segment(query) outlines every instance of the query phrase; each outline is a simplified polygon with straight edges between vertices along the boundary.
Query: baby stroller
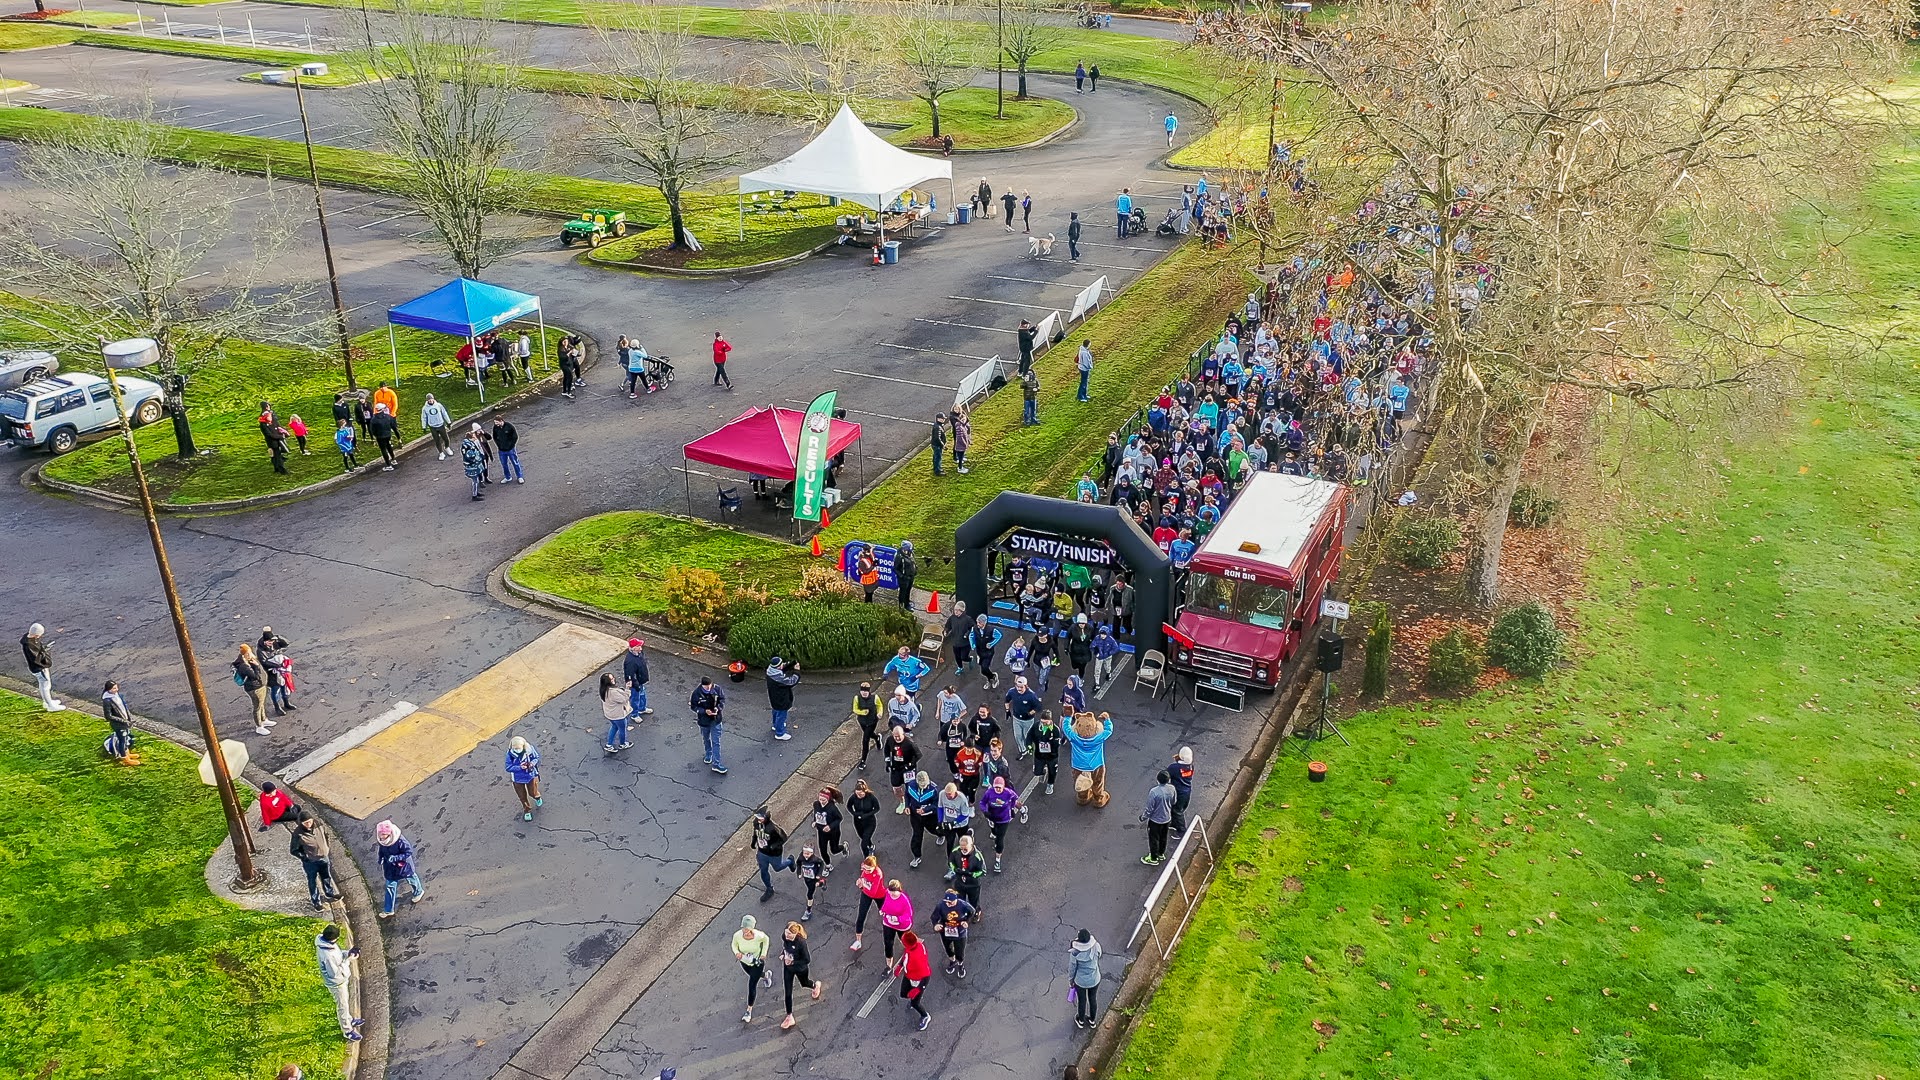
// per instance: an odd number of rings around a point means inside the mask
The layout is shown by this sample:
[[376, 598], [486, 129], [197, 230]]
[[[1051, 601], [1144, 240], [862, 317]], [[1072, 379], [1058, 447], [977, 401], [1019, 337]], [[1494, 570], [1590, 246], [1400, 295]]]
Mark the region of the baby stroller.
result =
[[661, 389], [673, 382], [674, 368], [668, 356], [650, 353], [645, 360], [646, 377], [650, 386], [656, 389]]
[[1155, 235], [1159, 237], [1169, 237], [1177, 234], [1177, 221], [1180, 213], [1179, 209], [1169, 209], [1162, 221], [1156, 228]]
[[1128, 218], [1128, 236], [1144, 235], [1147, 231], [1146, 216], [1144, 208], [1134, 206]]

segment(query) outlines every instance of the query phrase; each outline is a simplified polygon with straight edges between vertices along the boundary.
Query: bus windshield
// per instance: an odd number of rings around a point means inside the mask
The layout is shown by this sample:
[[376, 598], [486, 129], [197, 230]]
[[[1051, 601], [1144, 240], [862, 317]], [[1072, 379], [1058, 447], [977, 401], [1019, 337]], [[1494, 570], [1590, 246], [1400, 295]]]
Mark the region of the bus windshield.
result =
[[1290, 592], [1280, 587], [1252, 581], [1238, 581], [1215, 574], [1196, 571], [1188, 576], [1185, 603], [1187, 608], [1221, 618], [1277, 630], [1286, 630], [1292, 608]]

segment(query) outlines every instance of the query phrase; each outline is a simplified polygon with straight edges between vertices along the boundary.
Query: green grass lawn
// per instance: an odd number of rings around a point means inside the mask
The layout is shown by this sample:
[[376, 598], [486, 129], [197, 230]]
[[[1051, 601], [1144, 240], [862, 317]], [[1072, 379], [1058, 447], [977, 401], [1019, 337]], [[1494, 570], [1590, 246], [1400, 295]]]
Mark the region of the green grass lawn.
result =
[[[336, 352], [313, 353], [293, 346], [246, 341], [230, 343], [195, 370], [188, 392], [188, 406], [198, 447], [216, 452], [185, 464], [178, 462], [171, 423], [164, 420], [135, 432], [155, 501], [183, 504], [254, 496], [290, 490], [339, 474], [343, 467], [332, 442], [331, 404], [335, 393], [346, 388]], [[400, 419], [404, 439], [420, 435], [419, 410], [426, 394], [433, 393], [457, 418], [480, 407], [478, 392], [457, 375], [438, 379], [428, 372], [430, 359], [442, 359], [441, 371], [454, 370], [453, 353], [462, 342], [444, 335], [403, 329], [398, 332]], [[116, 437], [90, 443], [47, 464], [45, 476], [127, 494], [134, 491], [122, 441]], [[256, 420], [261, 399], [271, 400], [283, 422], [296, 413], [308, 424], [310, 457], [291, 447], [285, 476], [273, 472]], [[368, 389], [394, 378], [386, 331], [373, 331], [356, 338], [356, 377]], [[0, 341], [34, 342], [42, 336], [18, 323], [0, 319]], [[64, 368], [98, 369], [98, 364], [69, 352], [62, 357]], [[379, 462], [378, 446], [362, 438], [359, 462]], [[548, 326], [548, 357], [564, 330]], [[497, 401], [503, 391], [497, 379], [488, 390], [489, 401]]]
[[[1019, 146], [1034, 142], [1066, 126], [1075, 117], [1072, 107], [1057, 100], [1035, 97], [1020, 101], [1009, 94], [1005, 100], [1005, 118], [999, 118], [995, 91], [983, 88], [967, 88], [943, 97], [941, 107], [942, 132], [953, 136], [957, 150], [980, 150]], [[931, 114], [922, 101], [909, 102], [882, 102], [881, 107], [861, 118], [874, 122], [907, 122], [905, 129], [890, 135], [890, 141], [908, 146], [918, 139], [931, 136]]]
[[0, 51], [12, 51], [68, 44], [75, 40], [85, 32], [80, 30], [34, 22], [0, 22]]
[[[972, 411], [974, 440], [968, 475], [931, 476], [930, 448], [916, 451], [904, 467], [838, 517], [820, 537], [828, 553], [855, 539], [891, 544], [911, 538], [921, 559], [921, 586], [951, 590], [954, 529], [1004, 489], [1064, 494], [1114, 431], [1143, 404], [1148, 393], [1181, 369], [1192, 350], [1217, 332], [1218, 321], [1243, 301], [1248, 287], [1236, 269], [1245, 256], [1214, 252], [1189, 243], [1174, 252], [1037, 362], [1042, 382], [1038, 426], [1021, 427], [1022, 396], [1012, 387], [985, 400]], [[513, 576], [523, 584], [607, 610], [627, 614], [655, 614], [666, 607], [659, 591], [667, 566], [688, 565], [718, 570], [732, 585], [758, 580], [777, 594], [792, 590], [807, 558], [802, 548], [760, 536], [646, 512], [601, 515], [574, 526], [514, 566]], [[1081, 338], [1091, 339], [1097, 365], [1089, 404], [1075, 402], [1074, 352]]]
[[[737, 197], [719, 196], [717, 205], [696, 219], [694, 232], [704, 246], [700, 252], [683, 257], [674, 256], [668, 264], [694, 270], [726, 269], [755, 265], [810, 250], [833, 239], [838, 232], [830, 219], [846, 210], [827, 208], [824, 198], [802, 196], [793, 200], [799, 214], [739, 214]], [[658, 265], [669, 257], [661, 248], [667, 241], [668, 229], [658, 228], [612, 240], [588, 252], [587, 260], [608, 265], [637, 261]]]
[[511, 575], [520, 584], [621, 614], [658, 617], [667, 610], [662, 590], [667, 569], [674, 567], [710, 569], [719, 573], [730, 583], [798, 581], [800, 569], [809, 559], [807, 549], [703, 522], [649, 512], [613, 512], [586, 518], [569, 527], [561, 536], [513, 565]]
[[140, 17], [131, 13], [121, 12], [81, 10], [70, 10], [55, 16], [45, 21], [57, 24], [87, 27], [109, 27], [133, 24], [140, 21]]
[[1888, 357], [1859, 362], [1846, 379], [1817, 377], [1784, 417], [1754, 416], [1748, 440], [1718, 461], [1719, 483], [1687, 484], [1701, 470], [1657, 455], [1632, 471], [1620, 520], [1595, 531], [1579, 665], [1540, 684], [1514, 683], [1460, 702], [1363, 714], [1345, 726], [1355, 746], [1323, 745], [1332, 778], [1310, 786], [1297, 759], [1282, 760], [1223, 855], [1223, 870], [1114, 1075], [1125, 1077], [1851, 1078], [1920, 1075], [1920, 1002], [1911, 965], [1920, 947], [1912, 815], [1920, 737], [1913, 724], [1920, 637], [1913, 620], [1911, 554], [1920, 539], [1912, 486], [1920, 439], [1911, 295], [1920, 257], [1909, 214], [1920, 193], [1920, 162], [1910, 150], [1894, 156], [1868, 192], [1853, 255], [1866, 293], [1894, 336]]
[[273, 1076], [285, 1062], [299, 1063], [312, 1078], [340, 1074], [346, 1053], [312, 953], [317, 921], [242, 910], [210, 894], [202, 871], [227, 833], [218, 800], [197, 778], [195, 755], [154, 739], [135, 739], [144, 764], [130, 768], [113, 765], [102, 753], [106, 724], [76, 712], [47, 714], [21, 695], [0, 692], [0, 722], [10, 734], [0, 747], [0, 851], [0, 953], [8, 957], [0, 983], [0, 1074], [23, 1078], [81, 1076], [118, 1080], [164, 1076], [186, 1080], [253, 1080]]

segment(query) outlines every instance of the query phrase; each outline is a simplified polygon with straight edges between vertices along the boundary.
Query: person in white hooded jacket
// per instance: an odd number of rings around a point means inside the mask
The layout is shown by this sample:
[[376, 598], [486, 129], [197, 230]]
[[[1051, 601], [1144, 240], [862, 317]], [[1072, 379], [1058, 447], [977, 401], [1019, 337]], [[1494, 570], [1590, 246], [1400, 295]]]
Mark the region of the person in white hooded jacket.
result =
[[349, 987], [353, 959], [359, 954], [357, 948], [344, 950], [339, 946], [340, 929], [335, 923], [329, 923], [315, 939], [316, 957], [322, 978], [334, 1000], [343, 1038], [351, 1042], [361, 1041], [362, 1036], [357, 1029], [364, 1021], [352, 1015]]

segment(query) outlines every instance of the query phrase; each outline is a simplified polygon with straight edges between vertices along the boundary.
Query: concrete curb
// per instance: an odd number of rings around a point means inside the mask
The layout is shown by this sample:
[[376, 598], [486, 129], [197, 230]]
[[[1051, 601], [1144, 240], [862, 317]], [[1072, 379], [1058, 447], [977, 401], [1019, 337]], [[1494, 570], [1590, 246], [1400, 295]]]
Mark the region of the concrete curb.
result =
[[[1286, 743], [1308, 698], [1307, 689], [1314, 681], [1308, 671], [1285, 696], [1278, 696], [1253, 744], [1242, 758], [1213, 819], [1214, 830], [1211, 834], [1213, 858], [1200, 875], [1194, 905], [1202, 903], [1228, 843], [1275, 764], [1284, 755]], [[1077, 1060], [1080, 1076], [1091, 1077], [1106, 1075], [1117, 1055], [1131, 1040], [1156, 989], [1172, 963], [1146, 947], [1129, 966], [1105, 1016]], [[1179, 921], [1180, 909], [1169, 903], [1155, 919], [1169, 936]], [[1187, 869], [1187, 881], [1192, 882], [1204, 854]]]
[[833, 246], [836, 242], [830, 240], [806, 251], [764, 262], [726, 268], [692, 269], [667, 267], [627, 260], [593, 260], [588, 252], [579, 258], [585, 265], [693, 278], [720, 278], [765, 272], [799, 263]]
[[[367, 467], [352, 473], [341, 473], [295, 489], [238, 499], [185, 504], [175, 504], [155, 501], [155, 514], [188, 516], [228, 514], [300, 501], [366, 479]], [[140, 504], [137, 497], [114, 494], [94, 487], [46, 477], [43, 470], [54, 460], [50, 458], [30, 466], [22, 475], [22, 483], [70, 496], [113, 510], [138, 513]], [[511, 394], [451, 422], [449, 430], [458, 430], [504, 408], [517, 407], [532, 396], [546, 393], [559, 385], [560, 375], [555, 371], [542, 376]], [[424, 433], [400, 445], [395, 452], [396, 461], [432, 444], [431, 433]], [[587, 347], [582, 372], [591, 368], [595, 348], [591, 341], [583, 339]]]
[[[335, 881], [342, 893], [352, 944], [360, 948], [362, 963], [354, 984], [358, 990], [358, 1014], [365, 1022], [362, 1041], [350, 1044], [344, 1075], [350, 1080], [359, 1077], [375, 1080], [384, 1075], [391, 1048], [391, 1003], [388, 958], [376, 918], [372, 892], [352, 858], [344, 837], [327, 817], [327, 808], [317, 803], [307, 803], [328, 833], [329, 844], [343, 857], [334, 859]], [[193, 748], [204, 743], [200, 736], [136, 712], [133, 717], [137, 731], [165, 740], [198, 757], [204, 751]], [[269, 781], [290, 792], [294, 786], [257, 765], [250, 764], [239, 776], [257, 789]], [[0, 687], [31, 698], [38, 693], [34, 686], [0, 673]], [[67, 710], [101, 719], [101, 712], [92, 702], [66, 698]], [[222, 844], [209, 858], [226, 848]], [[351, 872], [341, 873], [343, 864]], [[312, 919], [330, 913], [318, 913]]]

